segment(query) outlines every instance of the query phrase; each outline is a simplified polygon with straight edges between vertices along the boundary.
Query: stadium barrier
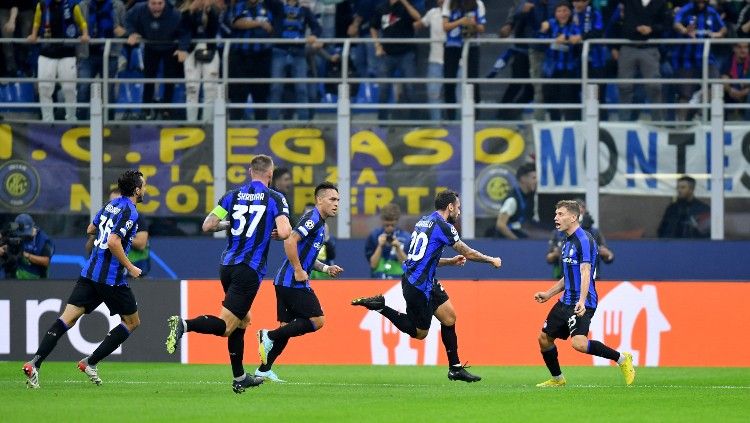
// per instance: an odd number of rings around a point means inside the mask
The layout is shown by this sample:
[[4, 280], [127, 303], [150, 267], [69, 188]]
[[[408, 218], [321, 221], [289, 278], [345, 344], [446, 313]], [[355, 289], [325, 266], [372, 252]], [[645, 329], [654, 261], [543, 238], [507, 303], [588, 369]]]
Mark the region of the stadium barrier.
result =
[[[749, 342], [737, 334], [750, 325], [744, 298], [750, 296], [750, 282], [679, 282], [598, 282], [599, 306], [591, 327], [591, 337], [601, 340], [616, 349], [632, 351], [638, 366], [750, 366]], [[403, 311], [404, 304], [399, 280], [331, 280], [312, 282], [326, 316], [326, 325], [318, 332], [293, 339], [277, 364], [364, 364], [433, 365], [447, 363], [439, 334], [440, 324], [435, 320], [425, 341], [413, 340], [398, 331], [379, 314], [348, 305], [353, 297], [384, 293], [387, 304]], [[550, 287], [547, 281], [452, 281], [442, 281], [457, 311], [460, 358], [476, 365], [542, 365], [536, 338], [553, 301], [539, 305], [533, 301], [533, 293]], [[226, 341], [213, 336], [189, 333], [183, 340], [181, 354], [169, 355], [165, 352], [166, 320], [169, 315], [180, 313], [187, 317], [218, 313], [222, 296], [219, 282], [214, 280], [189, 280], [180, 282], [161, 280], [145, 283], [138, 280], [132, 284], [138, 302], [142, 324], [107, 361], [146, 361], [196, 363], [228, 363]], [[61, 311], [73, 285], [72, 281], [6, 281], [0, 297], [0, 361], [24, 360], [34, 353], [44, 333]], [[92, 352], [110, 329], [120, 322], [103, 306], [69, 331], [48, 359], [55, 361], [75, 361]], [[253, 321], [246, 337], [245, 360], [249, 368], [257, 362], [253, 332], [258, 329], [276, 327], [276, 306], [271, 282], [265, 281], [252, 308]], [[563, 365], [608, 365], [608, 361], [575, 352], [566, 342], [559, 342], [560, 360]]]
[[[599, 282], [600, 305], [591, 326], [591, 335], [614, 348], [632, 351], [638, 366], [750, 366], [749, 342], [736, 335], [750, 324], [750, 318], [745, 311], [744, 300], [750, 293], [750, 284], [731, 282], [623, 282]], [[413, 340], [398, 331], [380, 314], [348, 305], [354, 297], [384, 293], [387, 304], [403, 311], [404, 302], [399, 281], [346, 280], [342, 281], [314, 281], [312, 285], [319, 298], [326, 317], [326, 324], [320, 331], [291, 340], [277, 364], [377, 364], [422, 365], [447, 364], [439, 333], [440, 325], [435, 318], [429, 334], [424, 341]], [[539, 281], [443, 281], [457, 312], [460, 359], [476, 365], [542, 365], [536, 338], [553, 301], [540, 305], [533, 301], [534, 292], [548, 288], [551, 282]], [[186, 363], [227, 363], [226, 343], [211, 336], [188, 333], [182, 359]], [[218, 281], [186, 281], [186, 316], [217, 312], [222, 296]], [[277, 327], [275, 299], [271, 283], [265, 282], [253, 305], [253, 322], [249, 331]], [[564, 365], [608, 365], [608, 361], [575, 352], [568, 343], [558, 341], [561, 361]], [[256, 344], [249, 335], [246, 339], [246, 363], [255, 361]]]
[[[74, 281], [47, 280], [43, 281], [2, 281], [2, 290], [0, 294], [0, 361], [27, 360], [37, 349], [46, 331], [61, 313], [74, 286]], [[138, 303], [141, 324], [121, 347], [105, 360], [110, 361], [139, 361], [160, 362], [179, 361], [179, 356], [167, 355], [164, 346], [166, 319], [180, 310], [180, 285], [171, 281], [160, 280], [146, 283], [139, 281], [131, 284]], [[54, 361], [76, 361], [92, 353], [109, 331], [120, 323], [119, 315], [110, 316], [107, 307], [102, 305], [89, 315], [84, 317], [62, 337], [48, 359]]]

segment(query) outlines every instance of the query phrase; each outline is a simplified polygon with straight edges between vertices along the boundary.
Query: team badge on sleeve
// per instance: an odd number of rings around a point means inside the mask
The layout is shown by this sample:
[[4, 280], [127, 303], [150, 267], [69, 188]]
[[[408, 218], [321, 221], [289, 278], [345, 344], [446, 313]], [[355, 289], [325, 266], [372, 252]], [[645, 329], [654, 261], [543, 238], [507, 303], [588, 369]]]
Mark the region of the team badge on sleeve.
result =
[[307, 220], [305, 223], [305, 227], [309, 230], [313, 229], [314, 225], [314, 222], [311, 220]]
[[125, 225], [126, 229], [126, 230], [130, 230], [133, 226], [133, 222], [132, 220], [128, 220]]

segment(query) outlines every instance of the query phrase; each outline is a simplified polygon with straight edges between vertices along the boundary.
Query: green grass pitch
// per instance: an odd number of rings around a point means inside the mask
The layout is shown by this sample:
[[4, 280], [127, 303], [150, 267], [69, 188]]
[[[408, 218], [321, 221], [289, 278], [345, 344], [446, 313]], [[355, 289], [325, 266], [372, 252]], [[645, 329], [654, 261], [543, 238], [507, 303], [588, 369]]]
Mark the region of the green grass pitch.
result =
[[99, 365], [102, 386], [92, 385], [73, 362], [46, 362], [40, 373], [41, 390], [26, 389], [20, 362], [0, 362], [0, 419], [4, 422], [200, 422], [204, 421], [309, 422], [353, 421], [360, 422], [465, 422], [488, 421], [550, 422], [554, 421], [611, 422], [625, 421], [640, 422], [717, 422], [748, 421], [750, 409], [750, 368], [638, 368], [634, 387], [625, 387], [618, 369], [614, 367], [563, 367], [569, 386], [555, 389], [540, 389], [533, 386], [549, 376], [545, 367], [473, 367], [472, 371], [484, 377], [481, 382], [470, 384], [448, 381], [445, 367], [387, 366], [306, 366], [276, 365], [275, 370], [287, 383], [265, 383], [240, 395], [231, 392], [230, 366], [139, 363], [105, 363]]

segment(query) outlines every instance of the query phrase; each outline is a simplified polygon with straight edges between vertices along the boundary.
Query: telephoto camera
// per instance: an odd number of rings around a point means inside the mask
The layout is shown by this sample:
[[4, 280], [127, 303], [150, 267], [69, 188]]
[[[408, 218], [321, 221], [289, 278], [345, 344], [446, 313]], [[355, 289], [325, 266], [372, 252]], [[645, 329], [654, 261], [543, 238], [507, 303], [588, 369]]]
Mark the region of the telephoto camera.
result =
[[20, 232], [20, 224], [13, 222], [9, 222], [0, 232], [0, 247], [7, 246], [5, 254], [0, 255], [0, 266], [7, 268], [15, 268], [18, 262], [22, 258], [23, 252], [23, 238]]

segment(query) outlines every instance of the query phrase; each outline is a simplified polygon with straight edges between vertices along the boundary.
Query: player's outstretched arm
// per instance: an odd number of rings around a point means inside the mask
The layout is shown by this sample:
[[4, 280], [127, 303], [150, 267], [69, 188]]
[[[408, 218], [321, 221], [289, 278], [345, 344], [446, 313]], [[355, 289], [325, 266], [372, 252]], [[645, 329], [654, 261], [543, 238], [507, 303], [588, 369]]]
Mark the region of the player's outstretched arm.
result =
[[471, 248], [462, 241], [458, 241], [452, 246], [458, 253], [462, 255], [468, 260], [478, 262], [482, 262], [491, 264], [494, 268], [500, 268], [502, 263], [500, 257], [491, 257]]
[[230, 223], [229, 221], [221, 220], [229, 213], [220, 206], [218, 206], [208, 214], [204, 220], [202, 227], [203, 232], [209, 233], [223, 231], [229, 227]]
[[466, 262], [466, 257], [462, 255], [456, 255], [456, 256], [449, 258], [440, 258], [439, 260], [438, 267], [454, 265], [452, 266], [463, 266]]
[[342, 273], [344, 269], [337, 265], [328, 265], [316, 259], [313, 265], [314, 269], [320, 272], [325, 273], [332, 277], [338, 277]]
[[546, 291], [542, 291], [535, 293], [534, 297], [535, 301], [541, 303], [545, 302], [559, 293], [563, 291], [564, 287], [564, 278], [560, 278], [551, 288]]

